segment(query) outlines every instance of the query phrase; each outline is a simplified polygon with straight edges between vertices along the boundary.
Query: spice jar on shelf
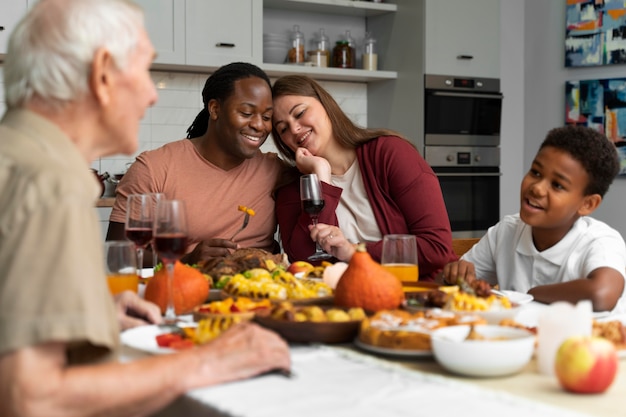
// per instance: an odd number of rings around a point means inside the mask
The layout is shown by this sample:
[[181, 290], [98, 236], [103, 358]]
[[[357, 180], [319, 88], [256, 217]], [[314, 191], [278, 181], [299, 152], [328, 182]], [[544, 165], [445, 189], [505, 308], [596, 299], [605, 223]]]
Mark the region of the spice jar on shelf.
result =
[[376, 71], [378, 68], [376, 48], [376, 40], [370, 32], [366, 32], [364, 43], [364, 48], [362, 57], [363, 69], [367, 70]]
[[342, 68], [354, 68], [354, 64], [352, 51], [348, 41], [346, 40], [337, 41], [335, 46], [333, 49], [333, 67]]
[[305, 62], [305, 41], [304, 34], [300, 30], [298, 25], [293, 25], [293, 31], [291, 34], [291, 44], [290, 48], [288, 52], [288, 56], [287, 63], [296, 63], [301, 64]]
[[356, 66], [356, 45], [354, 40], [351, 36], [351, 34], [350, 30], [346, 30], [345, 33], [345, 39], [348, 43], [348, 45], [350, 48], [351, 60], [352, 66], [348, 67], [349, 68], [355, 68]]
[[319, 32], [315, 34], [312, 40], [311, 48], [308, 52], [309, 61], [313, 63], [314, 66], [326, 67], [331, 65], [330, 41], [323, 28], [320, 28]]

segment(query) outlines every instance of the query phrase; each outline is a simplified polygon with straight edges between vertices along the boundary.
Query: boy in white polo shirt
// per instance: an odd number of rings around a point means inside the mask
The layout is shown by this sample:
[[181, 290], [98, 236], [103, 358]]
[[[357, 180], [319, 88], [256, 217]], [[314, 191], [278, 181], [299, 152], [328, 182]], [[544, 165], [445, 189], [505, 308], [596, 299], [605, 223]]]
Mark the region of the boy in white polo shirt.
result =
[[521, 205], [519, 214], [505, 216], [499, 223], [489, 229], [486, 235], [458, 261], [446, 265], [442, 273], [444, 282], [453, 283], [461, 276], [470, 282], [477, 278], [499, 285], [501, 289], [530, 293], [539, 302], [569, 301], [573, 303], [585, 299], [591, 300], [595, 311], [622, 310], [626, 307], [624, 294], [626, 263], [626, 246], [620, 233], [598, 220], [588, 217], [600, 204], [603, 197], [619, 170], [619, 163], [615, 147], [605, 136], [590, 128], [578, 126], [567, 126], [553, 129], [548, 133], [521, 184]]

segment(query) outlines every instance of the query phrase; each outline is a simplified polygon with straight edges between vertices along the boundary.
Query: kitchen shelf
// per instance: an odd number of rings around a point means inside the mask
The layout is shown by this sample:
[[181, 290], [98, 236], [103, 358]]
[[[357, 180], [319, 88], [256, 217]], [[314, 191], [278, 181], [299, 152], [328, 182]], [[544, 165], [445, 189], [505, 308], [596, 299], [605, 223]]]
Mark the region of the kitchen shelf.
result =
[[[302, 65], [272, 64], [268, 63], [264, 63], [259, 66], [270, 76], [274, 78], [291, 74], [300, 74], [309, 76], [318, 80], [356, 82], [371, 82], [395, 79], [397, 78], [397, 72], [393, 71], [371, 71], [360, 69], [350, 69], [306, 66]], [[218, 66], [198, 66], [165, 64], [153, 64], [151, 70], [196, 73], [212, 73], [220, 67]]]
[[369, 1], [337, 0], [264, 0], [264, 8], [271, 8], [304, 12], [329, 13], [327, 14], [345, 15], [363, 17], [370, 17], [377, 16], [389, 13], [393, 13], [397, 11], [397, 5], [388, 3], [376, 3]]
[[369, 82], [393, 79], [397, 79], [397, 72], [393, 71], [372, 71], [360, 69], [351, 69], [324, 67], [318, 67], [299, 65], [275, 64], [265, 63], [260, 66], [270, 77], [278, 77], [290, 74], [300, 74], [310, 76], [318, 80], [344, 81], [355, 82]]

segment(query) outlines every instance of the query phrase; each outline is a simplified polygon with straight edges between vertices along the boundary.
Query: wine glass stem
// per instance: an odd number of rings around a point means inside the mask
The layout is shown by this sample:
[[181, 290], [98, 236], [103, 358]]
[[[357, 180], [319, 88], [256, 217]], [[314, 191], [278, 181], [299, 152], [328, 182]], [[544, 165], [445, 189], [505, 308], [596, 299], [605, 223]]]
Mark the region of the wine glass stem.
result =
[[[322, 253], [323, 251], [319, 242], [316, 239], [315, 244], [315, 253]], [[316, 226], [318, 223], [318, 217], [316, 216], [311, 216], [311, 218], [313, 226]]]
[[137, 273], [138, 277], [142, 277], [143, 262], [144, 254], [144, 249], [139, 247], [137, 249]]
[[176, 316], [174, 304], [173, 290], [174, 268], [174, 263], [170, 262], [164, 262], [166, 266], [167, 278], [168, 296], [168, 300], [164, 319], [167, 324], [172, 324], [176, 322]]

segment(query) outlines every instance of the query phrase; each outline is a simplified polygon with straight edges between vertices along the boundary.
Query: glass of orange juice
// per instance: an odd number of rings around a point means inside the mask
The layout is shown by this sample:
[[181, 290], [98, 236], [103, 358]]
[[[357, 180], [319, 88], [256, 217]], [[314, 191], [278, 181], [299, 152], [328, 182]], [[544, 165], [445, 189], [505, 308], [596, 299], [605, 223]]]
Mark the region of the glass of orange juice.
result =
[[384, 268], [395, 275], [398, 279], [404, 283], [414, 283], [418, 281], [418, 268], [417, 245], [415, 236], [406, 234], [392, 234], [383, 236], [383, 245], [381, 259], [381, 263]]
[[137, 293], [139, 280], [137, 273], [137, 262], [136, 249], [134, 243], [130, 241], [108, 241], [104, 243], [104, 252], [107, 281], [110, 292], [114, 295], [127, 290]]

